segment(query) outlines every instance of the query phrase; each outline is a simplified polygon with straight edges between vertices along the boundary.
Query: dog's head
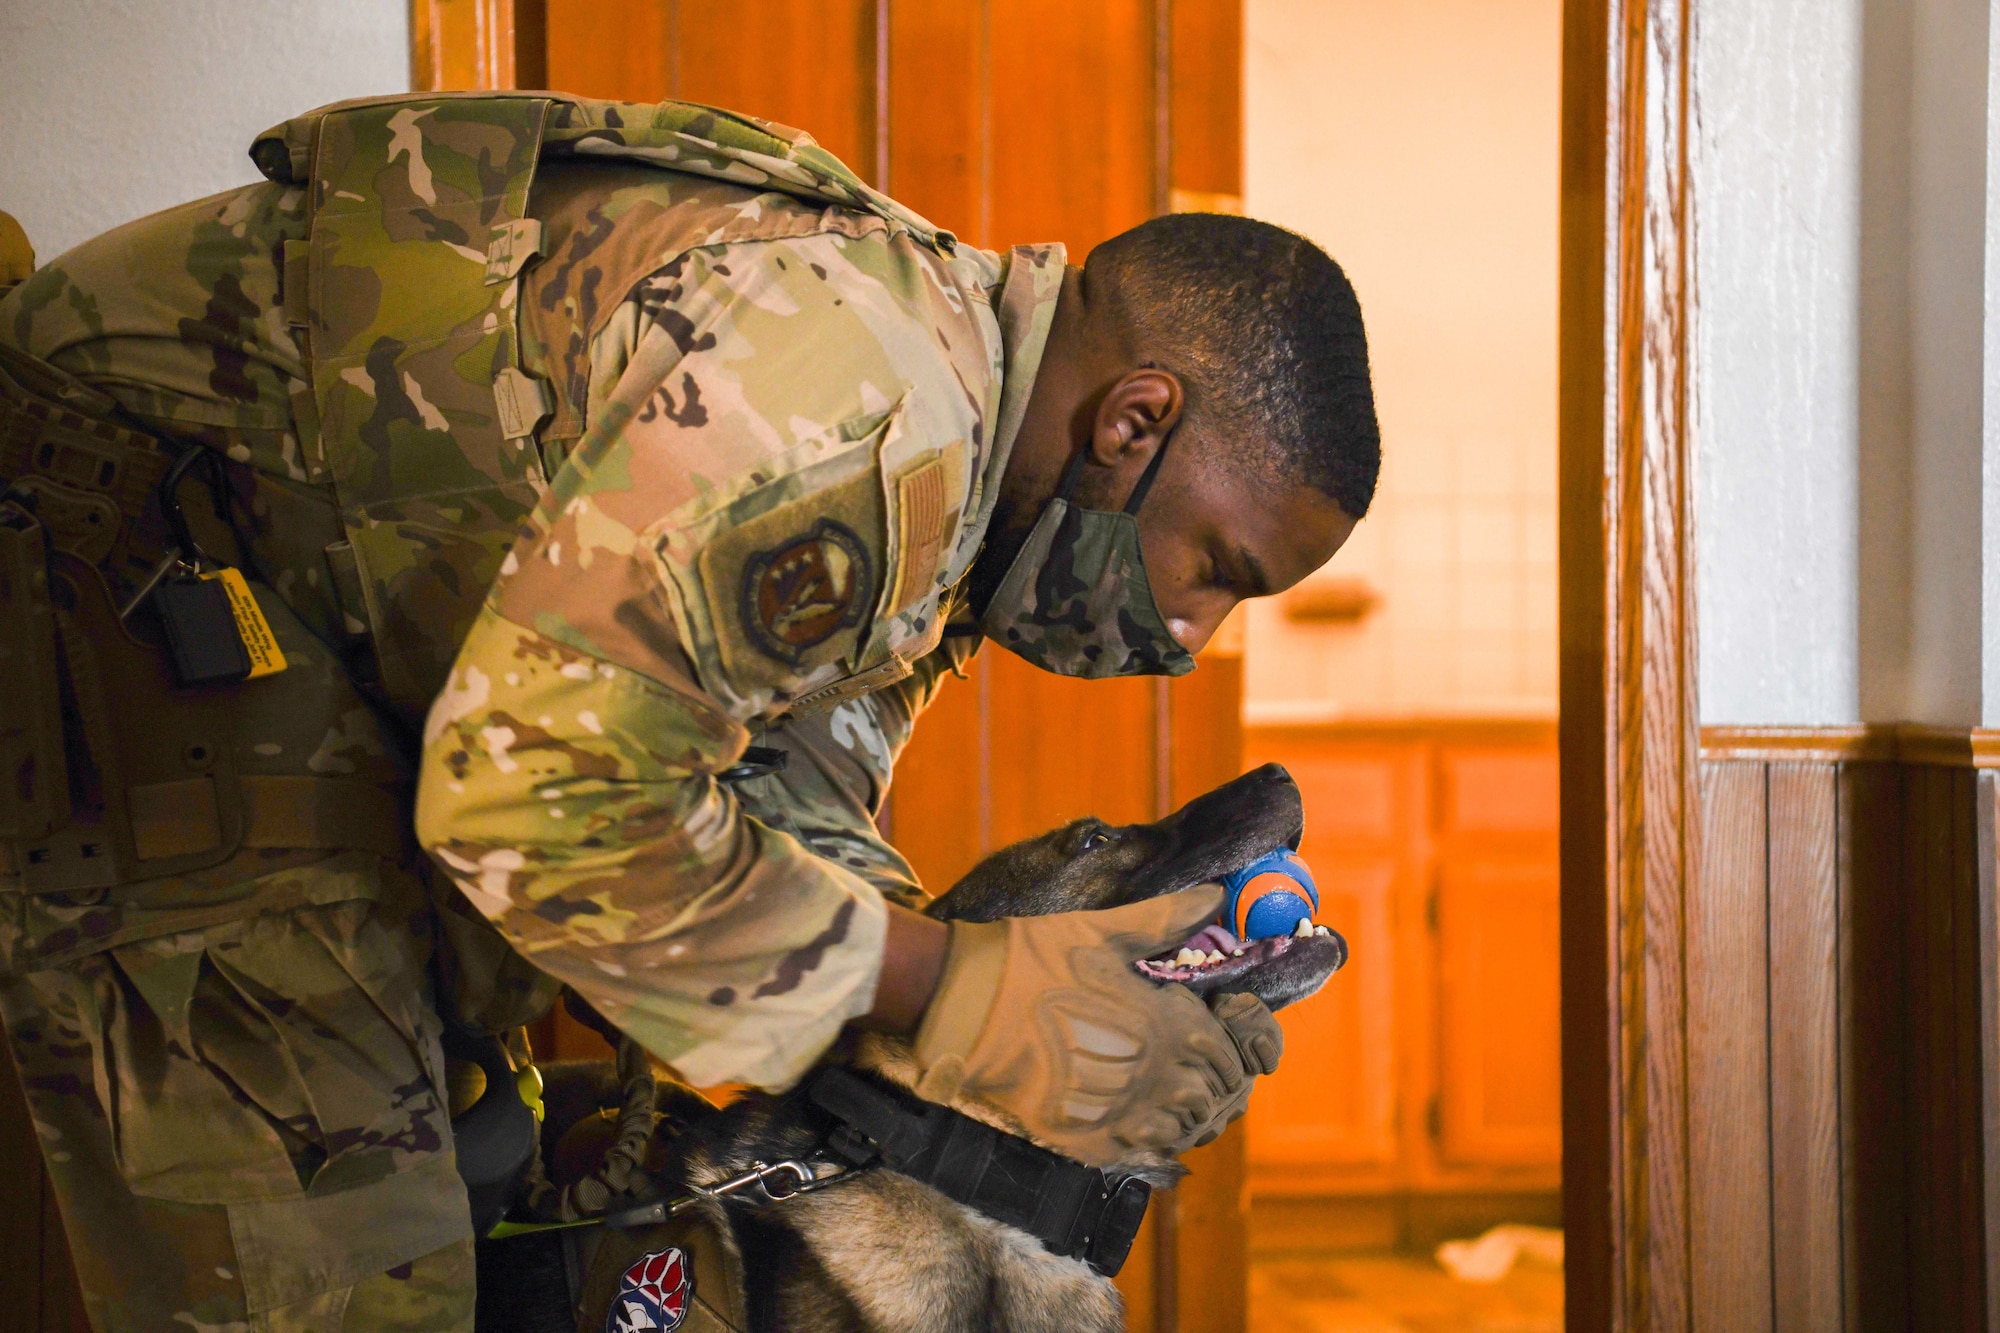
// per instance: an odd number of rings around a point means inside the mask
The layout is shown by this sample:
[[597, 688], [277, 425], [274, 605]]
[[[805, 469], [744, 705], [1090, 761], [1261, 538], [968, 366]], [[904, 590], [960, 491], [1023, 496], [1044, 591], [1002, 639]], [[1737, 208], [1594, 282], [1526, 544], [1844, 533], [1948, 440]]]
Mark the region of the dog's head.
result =
[[[1281, 844], [1296, 850], [1304, 826], [1299, 790], [1282, 765], [1268, 764], [1198, 798], [1159, 822], [1120, 827], [1089, 818], [994, 852], [929, 907], [939, 919], [975, 921], [1111, 908], [1215, 881]], [[1186, 942], [1217, 962], [1175, 967], [1176, 948], [1140, 967], [1160, 984], [1179, 983], [1205, 998], [1234, 991], [1255, 994], [1274, 1010], [1315, 993], [1346, 960], [1346, 942], [1335, 933], [1241, 942], [1224, 927], [1213, 924]]]

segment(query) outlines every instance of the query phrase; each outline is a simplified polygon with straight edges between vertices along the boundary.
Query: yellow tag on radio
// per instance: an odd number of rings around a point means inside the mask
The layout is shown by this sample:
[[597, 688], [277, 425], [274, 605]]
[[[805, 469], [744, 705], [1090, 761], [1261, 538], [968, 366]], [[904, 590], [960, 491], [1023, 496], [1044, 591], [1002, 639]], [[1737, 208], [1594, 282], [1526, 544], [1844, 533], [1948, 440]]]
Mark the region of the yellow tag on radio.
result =
[[288, 665], [273, 632], [240, 571], [233, 567], [201, 575], [204, 580], [220, 580], [229, 601], [238, 633], [251, 663], [247, 679], [254, 679], [284, 671]]

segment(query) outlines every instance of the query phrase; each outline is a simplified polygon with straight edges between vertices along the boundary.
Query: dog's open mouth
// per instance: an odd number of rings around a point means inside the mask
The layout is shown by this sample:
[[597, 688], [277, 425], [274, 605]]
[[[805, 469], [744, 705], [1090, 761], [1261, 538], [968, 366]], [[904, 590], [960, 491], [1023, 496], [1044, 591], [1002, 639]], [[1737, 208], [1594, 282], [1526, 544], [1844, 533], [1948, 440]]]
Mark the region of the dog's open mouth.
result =
[[1214, 993], [1266, 963], [1272, 962], [1296, 949], [1337, 950], [1327, 972], [1337, 969], [1346, 958], [1345, 941], [1328, 927], [1301, 922], [1300, 931], [1290, 935], [1243, 941], [1226, 927], [1216, 923], [1203, 927], [1173, 952], [1138, 961], [1134, 966], [1145, 976], [1160, 983], [1181, 983], [1200, 994]]

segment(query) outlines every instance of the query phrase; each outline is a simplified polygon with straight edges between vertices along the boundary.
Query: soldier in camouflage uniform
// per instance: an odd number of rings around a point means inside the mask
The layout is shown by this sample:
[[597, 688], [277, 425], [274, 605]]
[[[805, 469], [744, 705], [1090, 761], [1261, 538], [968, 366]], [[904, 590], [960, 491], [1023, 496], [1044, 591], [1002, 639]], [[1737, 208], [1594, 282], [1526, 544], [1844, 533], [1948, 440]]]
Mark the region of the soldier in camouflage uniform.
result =
[[[413, 754], [349, 680], [341, 616], [320, 551], [340, 536], [336, 513], [305, 477], [293, 407], [305, 370], [280, 313], [275, 255], [304, 229], [303, 190], [261, 184], [138, 220], [62, 255], [0, 301], [0, 343], [34, 354], [111, 395], [138, 426], [200, 444], [225, 458], [258, 571], [257, 595], [290, 666], [239, 695], [229, 765], [250, 781], [351, 783], [350, 799], [382, 793], [386, 822], [373, 846], [317, 845], [365, 839], [257, 838], [220, 863], [183, 875], [72, 893], [23, 892], [25, 867], [0, 851], [0, 1010], [64, 1215], [93, 1325], [101, 1329], [459, 1328], [469, 1319], [472, 1252], [464, 1193], [454, 1172], [429, 961], [436, 928], [419, 861], [398, 847], [397, 803], [408, 801]], [[191, 519], [215, 528], [207, 504], [189, 504]], [[216, 531], [203, 545], [229, 552], [229, 535]]]
[[[913, 911], [923, 892], [873, 821], [917, 714], [988, 633], [1039, 665], [1079, 676], [1181, 671], [1236, 599], [1289, 585], [1333, 553], [1368, 503], [1377, 457], [1357, 309], [1336, 268], [1304, 242], [1238, 219], [1106, 247], [1081, 271], [1055, 245], [977, 252], [874, 193], [798, 132], [691, 108], [498, 98], [398, 103], [288, 126], [259, 142], [260, 184], [139, 221], [62, 256], [0, 302], [0, 340], [74, 376], [131, 424], [220, 454], [234, 503], [187, 506], [203, 548], [234, 551], [291, 665], [235, 697], [233, 767], [246, 782], [337, 781], [312, 801], [359, 809], [363, 789], [401, 800], [418, 773], [417, 835], [461, 892], [434, 906], [419, 859], [348, 819], [252, 818], [235, 854], [192, 872], [75, 894], [0, 890], [0, 1002], [99, 1327], [463, 1327], [469, 1317], [471, 1237], [453, 1171], [430, 963], [439, 930], [452, 1010], [494, 1031], [532, 1016], [549, 989], [497, 947], [501, 936], [693, 1082], [793, 1083], [855, 1019], [914, 1030], [938, 1095], [983, 1090], [1048, 1141], [1101, 1161], [1114, 1141], [1177, 1148], [1220, 1129], [1276, 1054], [1268, 1013], [1209, 1014], [1091, 962], [1118, 924], [1070, 923], [1037, 950], [1094, 974], [1078, 992], [1135, 1012], [1136, 1045], [1078, 1076], [1051, 1047], [1126, 1039], [1116, 1030], [993, 1012], [1007, 947], [958, 948]], [[1235, 371], [1206, 344], [1180, 372], [1152, 361], [1165, 327], [1203, 323], [1186, 295], [1242, 324], [1324, 309], [1335, 334]], [[782, 772], [732, 786], [717, 779], [754, 742], [790, 754]], [[1332, 468], [1254, 439], [1288, 414]], [[1182, 938], [1213, 904], [1179, 904], [1154, 947]], [[408, 311], [462, 294], [428, 341]], [[487, 273], [488, 294], [452, 285], [453, 255]], [[1219, 239], [1239, 268], [1220, 287], [1203, 266]], [[464, 462], [410, 499], [425, 457]], [[132, 557], [112, 580], [121, 603], [148, 563]], [[1219, 446], [1244, 465], [1215, 478], [1200, 460]], [[1244, 277], [1268, 258], [1281, 301]], [[436, 691], [419, 739], [401, 729]]]

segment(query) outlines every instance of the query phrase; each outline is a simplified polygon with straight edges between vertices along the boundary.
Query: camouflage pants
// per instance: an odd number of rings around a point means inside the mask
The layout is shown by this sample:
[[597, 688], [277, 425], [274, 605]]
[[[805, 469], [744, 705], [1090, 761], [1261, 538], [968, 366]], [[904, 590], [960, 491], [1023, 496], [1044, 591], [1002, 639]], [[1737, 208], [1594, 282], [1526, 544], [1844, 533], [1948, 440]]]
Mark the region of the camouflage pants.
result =
[[456, 1174], [426, 971], [430, 943], [426, 911], [392, 891], [381, 897], [318, 902], [141, 940], [0, 980], [0, 1011], [59, 1201], [93, 1325], [97, 1330], [419, 1330], [471, 1328], [474, 1258], [465, 1193]]

